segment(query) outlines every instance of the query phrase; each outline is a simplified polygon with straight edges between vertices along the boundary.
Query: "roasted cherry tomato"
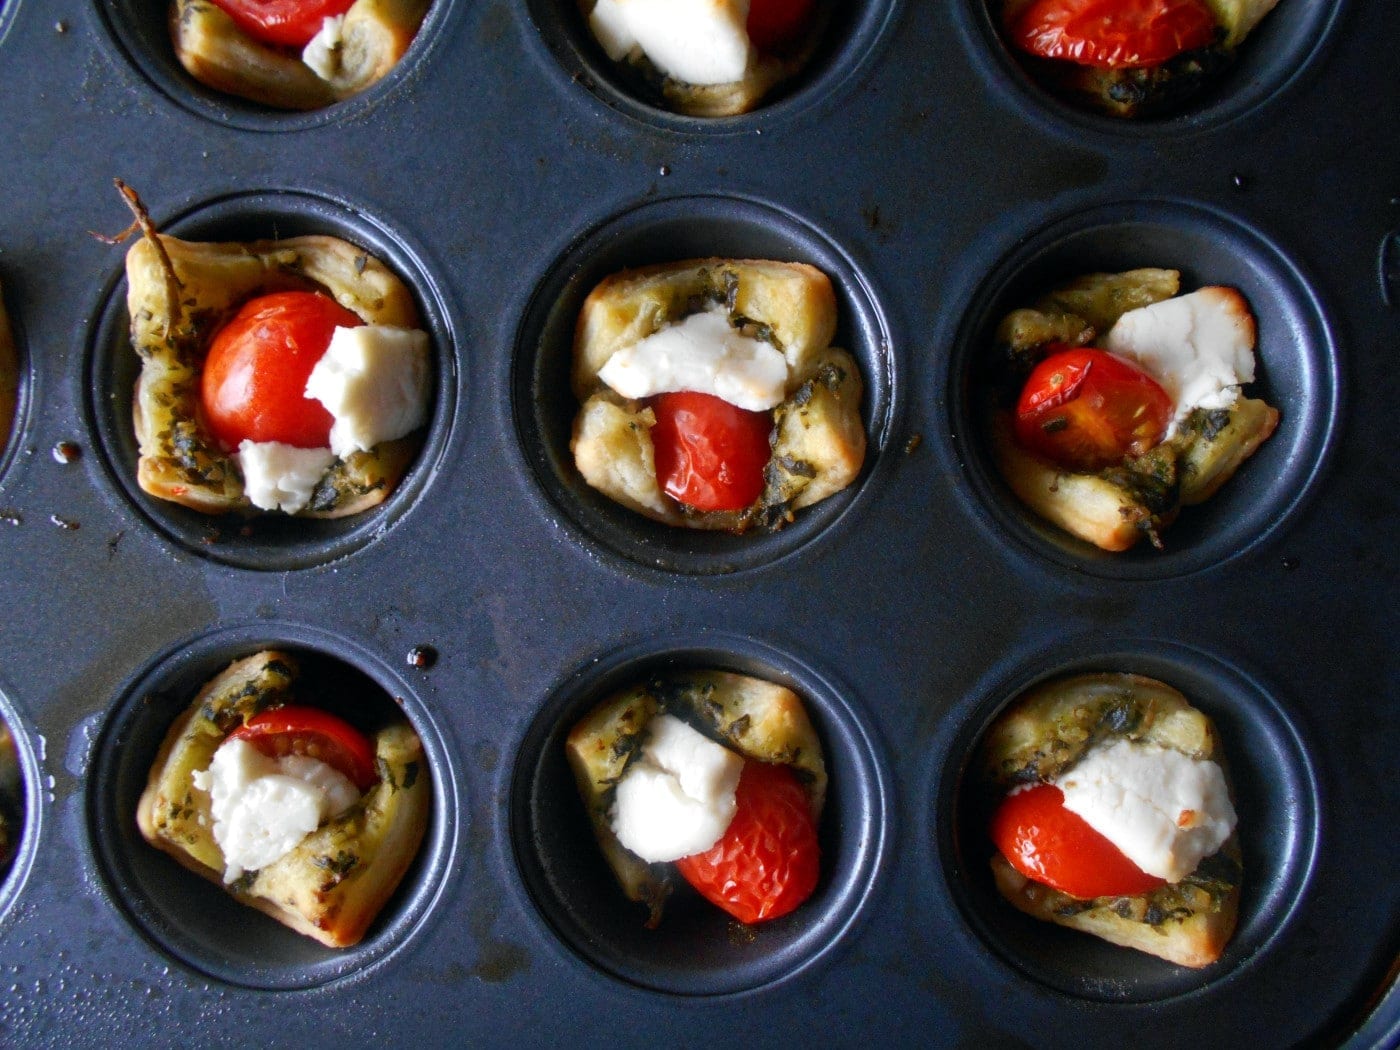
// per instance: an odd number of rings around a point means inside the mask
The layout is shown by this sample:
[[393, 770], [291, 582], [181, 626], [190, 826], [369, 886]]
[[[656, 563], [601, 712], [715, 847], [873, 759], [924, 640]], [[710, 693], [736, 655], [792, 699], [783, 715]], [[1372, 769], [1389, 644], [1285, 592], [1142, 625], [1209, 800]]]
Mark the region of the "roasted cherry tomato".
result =
[[679, 872], [703, 896], [739, 920], [750, 924], [780, 917], [800, 906], [815, 889], [820, 871], [817, 832], [805, 792], [789, 767], [748, 760], [743, 767], [736, 791], [736, 813], [724, 835], [710, 850], [676, 861]]
[[1183, 52], [1208, 45], [1215, 39], [1218, 24], [1205, 0], [1034, 0], [1010, 21], [1008, 28], [1013, 45], [1038, 56], [1102, 68], [1158, 66]]
[[728, 511], [745, 509], [763, 492], [763, 471], [770, 458], [769, 436], [773, 425], [771, 412], [743, 410], [717, 397], [702, 393], [687, 391], [657, 395], [651, 402], [657, 424], [651, 429], [657, 477], [664, 491], [679, 502], [703, 511]]
[[1076, 814], [1064, 808], [1062, 790], [1050, 784], [1041, 784], [1008, 795], [992, 818], [991, 839], [1009, 863], [1028, 878], [1080, 899], [1141, 894], [1165, 884], [1163, 879], [1143, 872], [1107, 839]]
[[204, 414], [212, 433], [226, 450], [233, 450], [245, 439], [257, 442], [275, 441], [302, 448], [327, 447], [332, 418], [320, 402], [304, 397], [308, 375], [325, 352], [335, 328], [361, 326], [362, 319], [324, 294], [291, 290], [250, 299], [212, 339], [201, 379]]
[[1160, 442], [1173, 415], [1173, 401], [1153, 377], [1131, 362], [1101, 349], [1052, 347], [1050, 354], [1035, 367], [1023, 389], [1016, 408], [1015, 435], [1021, 445], [1070, 470], [1091, 473], [1122, 462], [1126, 455], [1140, 455]]
[[269, 45], [304, 48], [321, 29], [325, 18], [344, 14], [352, 5], [355, 0], [212, 0], [215, 4], [226, 12], [239, 28], [252, 37]]
[[374, 749], [369, 741], [358, 729], [336, 716], [319, 708], [291, 705], [264, 711], [254, 716], [229, 736], [242, 739], [270, 758], [295, 754], [316, 759], [343, 773], [362, 793], [377, 781]]
[[807, 25], [815, 0], [751, 0], [746, 26], [751, 43], [760, 51], [771, 51], [791, 43], [800, 36]]

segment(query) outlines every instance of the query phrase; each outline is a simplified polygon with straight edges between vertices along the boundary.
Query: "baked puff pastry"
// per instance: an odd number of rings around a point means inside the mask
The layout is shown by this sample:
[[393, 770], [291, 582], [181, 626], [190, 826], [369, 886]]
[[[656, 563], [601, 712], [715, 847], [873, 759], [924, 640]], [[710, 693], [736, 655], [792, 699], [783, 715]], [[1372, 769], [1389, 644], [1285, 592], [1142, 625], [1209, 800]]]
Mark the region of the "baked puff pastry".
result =
[[[1153, 118], [1173, 114], [1217, 87], [1235, 63], [1240, 45], [1279, 0], [1206, 0], [1205, 6], [1183, 11], [1184, 4], [1169, 15], [1165, 6], [1153, 9], [1158, 23], [1145, 17], [1138, 23], [1116, 22], [1113, 13], [1099, 17], [1071, 18], [1071, 5], [1035, 5], [1028, 0], [989, 0], [989, 7], [1012, 48], [1035, 79], [1069, 101], [1118, 119]], [[1169, 40], [1174, 44], [1150, 61], [1143, 61], [1143, 49], [1160, 50]], [[1173, 14], [1178, 17], [1173, 36], [1157, 30], [1169, 23]]]
[[[1159, 833], [1146, 852], [1167, 850], [1167, 863], [1179, 863], [1185, 873], [1148, 891], [1080, 898], [1032, 878], [998, 851], [990, 863], [998, 892], [1015, 908], [1037, 919], [1088, 933], [1114, 944], [1142, 951], [1179, 965], [1198, 968], [1218, 960], [1236, 927], [1242, 880], [1242, 862], [1222, 747], [1214, 723], [1175, 689], [1154, 679], [1130, 674], [1100, 673], [1079, 675], [1041, 685], [1013, 704], [991, 727], [980, 750], [987, 797], [995, 805], [1017, 791], [1048, 784], [1066, 787], [1102, 775], [1104, 809], [1170, 816], [1182, 839], [1167, 849], [1164, 829], [1147, 825], [1127, 829], [1094, 827], [1127, 853]], [[1181, 785], [1204, 771], [1215, 790], [1208, 805], [1177, 811], [1190, 791]], [[1214, 835], [1194, 846], [1205, 855], [1193, 865], [1183, 857], [1190, 835]], [[1144, 767], [1100, 761], [1105, 754], [1120, 762], [1128, 751], [1144, 756]], [[1085, 808], [1089, 822], [1097, 826], [1099, 816]]]
[[214, 834], [216, 823], [209, 786], [201, 787], [221, 746], [251, 719], [293, 703], [299, 665], [290, 654], [269, 649], [238, 660], [208, 682], [168, 732], [155, 759], [137, 809], [138, 828], [149, 843], [231, 894], [235, 899], [328, 946], [338, 948], [357, 944], [393, 893], [415, 857], [427, 826], [433, 788], [420, 741], [407, 722], [393, 721], [368, 735], [373, 752], [374, 781], [347, 809], [324, 820], [277, 860], [229, 879], [230, 863]]
[[[792, 520], [793, 514], [845, 488], [859, 476], [867, 443], [859, 407], [864, 387], [853, 355], [830, 345], [837, 326], [836, 299], [829, 279], [819, 269], [803, 263], [705, 258], [625, 270], [603, 280], [587, 297], [577, 320], [573, 353], [572, 388], [582, 407], [575, 421], [571, 446], [577, 468], [587, 483], [613, 500], [658, 522], [687, 528], [741, 532], [753, 526], [775, 529]], [[705, 310], [723, 312], [731, 329], [780, 353], [785, 374], [780, 401], [772, 411], [770, 448], [761, 495], [743, 510], [699, 510], [672, 499], [658, 482], [652, 431], [657, 419], [646, 398], [624, 396], [608, 385], [599, 374], [615, 356]]]
[[815, 0], [795, 24], [753, 32], [748, 0], [579, 0], [579, 8], [593, 35], [609, 59], [624, 66], [667, 109], [688, 116], [708, 118], [739, 115], [751, 111], [780, 86], [797, 76], [810, 63], [830, 20], [833, 6], [828, 0]]
[[0, 455], [8, 444], [15, 417], [18, 400], [19, 380], [19, 365], [18, 354], [8, 314], [2, 297], [0, 297]]
[[8, 726], [0, 719], [0, 880], [4, 877], [17, 849], [22, 830], [22, 796], [21, 773], [13, 735]]
[[605, 698], [571, 729], [566, 742], [567, 757], [600, 849], [627, 899], [644, 905], [648, 912], [647, 927], [658, 925], [665, 902], [675, 887], [676, 874], [671, 864], [646, 862], [621, 843], [613, 825], [614, 805], [619, 781], [642, 756], [650, 729], [663, 714], [673, 716], [744, 759], [790, 767], [803, 789], [815, 824], [819, 819], [825, 803], [828, 778], [820, 741], [799, 697], [786, 687], [737, 673], [715, 670], [697, 670], [662, 674]]
[[[222, 449], [202, 421], [200, 372], [210, 340], [241, 304], [256, 295], [289, 290], [323, 291], [368, 324], [416, 329], [419, 318], [408, 286], [371, 254], [339, 238], [319, 235], [246, 243], [201, 243], [150, 233], [131, 246], [126, 259], [131, 341], [142, 362], [132, 411], [139, 447], [138, 482], [147, 493], [207, 514], [254, 513], [236, 457]], [[419, 435], [411, 434], [333, 459], [298, 516], [332, 519], [361, 512], [383, 502], [401, 480], [419, 449]]]
[[384, 77], [408, 50], [426, 14], [431, 0], [354, 0], [335, 32], [303, 57], [303, 52], [262, 42], [243, 30], [224, 10], [210, 0], [173, 0], [170, 9], [170, 32], [178, 61], [197, 81], [220, 91], [279, 109], [311, 111], [354, 96]]
[[[1242, 296], [1234, 289], [1212, 286], [1182, 296], [1177, 270], [1146, 268], [1116, 273], [1087, 273], [1051, 291], [1029, 306], [1012, 310], [1001, 319], [985, 362], [984, 414], [989, 445], [998, 470], [1015, 495], [1041, 518], [1106, 551], [1124, 551], [1145, 539], [1161, 548], [1161, 534], [1182, 509], [1208, 500], [1274, 432], [1280, 412], [1261, 399], [1243, 396], [1238, 389], [1254, 379], [1255, 320]], [[1179, 391], [1176, 422], [1158, 444], [1095, 472], [1069, 468], [1022, 445], [1014, 434], [1017, 396], [1035, 366], [1057, 349], [1102, 347], [1139, 364], [1155, 379]], [[1192, 407], [1186, 392], [1204, 383], [1196, 373], [1222, 370], [1218, 360], [1234, 357], [1242, 374]]]

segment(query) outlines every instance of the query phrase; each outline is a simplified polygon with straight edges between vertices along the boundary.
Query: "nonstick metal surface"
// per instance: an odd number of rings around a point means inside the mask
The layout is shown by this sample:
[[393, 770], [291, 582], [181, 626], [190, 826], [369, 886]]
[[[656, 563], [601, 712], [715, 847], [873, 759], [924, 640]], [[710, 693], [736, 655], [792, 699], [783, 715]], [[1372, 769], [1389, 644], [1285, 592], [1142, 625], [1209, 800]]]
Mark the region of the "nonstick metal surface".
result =
[[[753, 115], [702, 122], [651, 109], [607, 66], [569, 0], [437, 0], [402, 66], [364, 96], [313, 114], [277, 114], [209, 93], [174, 65], [158, 0], [7, 0], [0, 7], [0, 282], [22, 353], [20, 412], [0, 472], [0, 715], [14, 736], [18, 775], [5, 774], [4, 800], [23, 814], [19, 849], [0, 880], [0, 1041], [13, 1045], [478, 1044], [1041, 1046], [1395, 1045], [1400, 1028], [1393, 974], [1400, 940], [1397, 806], [1395, 356], [1400, 340], [1400, 91], [1392, 71], [1400, 6], [1356, 0], [1281, 0], [1217, 90], [1181, 116], [1130, 126], [1082, 114], [1042, 95], [999, 44], [981, 0], [846, 3], [808, 74]], [[425, 448], [399, 493], [361, 520], [234, 527], [157, 503], [137, 489], [129, 406], [137, 365], [126, 344], [124, 246], [99, 241], [130, 222], [112, 179], [134, 186], [163, 230], [201, 240], [335, 233], [374, 251], [411, 284], [434, 348], [433, 411]], [[807, 260], [833, 278], [845, 345], [864, 370], [867, 465], [857, 483], [772, 536], [678, 534], [628, 514], [586, 488], [570, 466], [568, 360], [574, 312], [593, 282], [620, 267], [709, 255]], [[1226, 283], [1242, 289], [1259, 319], [1260, 392], [1283, 413], [1279, 431], [1221, 492], [1165, 532], [1165, 547], [1104, 556], [1052, 532], [1017, 505], [995, 472], [972, 410], [975, 363], [1001, 313], [1062, 276], [1141, 264], [1180, 267], [1187, 285]], [[972, 752], [997, 711], [1034, 682], [1079, 671], [1136, 671], [1176, 685], [1218, 723], [1235, 780], [1246, 875], [1239, 930], [1219, 964], [1193, 972], [1022, 919], [993, 892], [981, 828], [969, 827]], [[134, 805], [163, 732], [202, 682], [233, 658], [274, 643], [403, 712], [423, 737], [435, 788], [434, 814], [418, 862], [360, 947], [333, 953], [247, 910], [143, 843]], [[724, 666], [789, 684], [806, 698], [833, 773], [817, 894], [788, 920], [747, 932], [682, 897], [657, 931], [622, 901], [592, 839], [563, 758], [562, 736], [593, 701], [652, 670]]]

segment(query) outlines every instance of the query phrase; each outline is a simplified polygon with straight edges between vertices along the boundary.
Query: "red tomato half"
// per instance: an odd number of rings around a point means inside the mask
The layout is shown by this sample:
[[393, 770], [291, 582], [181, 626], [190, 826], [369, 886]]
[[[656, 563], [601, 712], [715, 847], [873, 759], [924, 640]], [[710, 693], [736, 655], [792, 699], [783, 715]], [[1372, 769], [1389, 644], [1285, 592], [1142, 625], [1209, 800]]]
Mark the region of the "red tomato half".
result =
[[773, 425], [771, 412], [742, 410], [715, 396], [691, 391], [660, 394], [650, 402], [657, 420], [651, 432], [657, 477], [664, 491], [679, 502], [703, 511], [743, 510], [752, 504], [763, 491], [763, 471], [770, 458], [769, 436]]
[[1208, 45], [1214, 40], [1218, 28], [1215, 18], [1205, 0], [1034, 0], [1015, 17], [1008, 29], [1014, 45], [1037, 56], [1102, 68], [1156, 66], [1183, 52]]
[[752, 924], [786, 915], [805, 901], [815, 889], [821, 870], [816, 828], [805, 793], [791, 768], [747, 759], [742, 771], [736, 793], [737, 811], [723, 837], [707, 851], [675, 862], [681, 875], [706, 898], [742, 922]]
[[1091, 473], [1122, 462], [1126, 455], [1140, 455], [1160, 443], [1173, 414], [1173, 401], [1154, 378], [1129, 361], [1101, 349], [1052, 347], [1051, 352], [1031, 373], [1016, 406], [1015, 433], [1019, 444], [1070, 470]]
[[303, 48], [320, 30], [325, 18], [344, 14], [355, 0], [212, 0], [216, 5], [225, 11], [240, 29], [256, 39], [270, 45]]
[[230, 739], [241, 738], [270, 758], [295, 754], [317, 759], [348, 777], [362, 793], [377, 781], [374, 749], [367, 738], [357, 729], [337, 716], [318, 708], [292, 705], [261, 712], [230, 734]]
[[1144, 873], [1109, 840], [1089, 826], [1081, 817], [1064, 808], [1062, 790], [1050, 784], [1042, 784], [1008, 795], [992, 818], [991, 839], [1011, 865], [1027, 877], [1080, 899], [1141, 894], [1165, 884], [1163, 879]]
[[249, 300], [213, 338], [205, 363], [201, 381], [204, 415], [214, 436], [226, 450], [234, 450], [244, 438], [256, 442], [275, 441], [302, 448], [327, 447], [332, 418], [320, 402], [305, 397], [304, 391], [309, 374], [325, 352], [335, 327], [353, 327], [365, 323], [355, 314], [322, 293], [293, 291], [269, 294]]
[[751, 0], [746, 27], [752, 45], [760, 51], [771, 51], [793, 42], [804, 30], [811, 14], [814, 0]]

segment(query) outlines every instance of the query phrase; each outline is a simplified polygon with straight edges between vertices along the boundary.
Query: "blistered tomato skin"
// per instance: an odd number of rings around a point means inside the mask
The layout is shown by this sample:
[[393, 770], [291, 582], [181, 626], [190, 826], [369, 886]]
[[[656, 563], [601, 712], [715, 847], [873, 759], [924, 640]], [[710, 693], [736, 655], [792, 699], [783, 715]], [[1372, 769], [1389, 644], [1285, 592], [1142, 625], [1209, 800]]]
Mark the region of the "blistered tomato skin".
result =
[[320, 402], [304, 397], [307, 377], [324, 354], [336, 327], [354, 327], [364, 323], [358, 316], [322, 293], [296, 291], [274, 293], [249, 300], [213, 337], [202, 371], [201, 392], [206, 424], [224, 450], [234, 452], [242, 441], [277, 442], [301, 448], [327, 448], [333, 419]]
[[266, 44], [283, 47], [304, 48], [321, 29], [325, 18], [344, 14], [352, 5], [355, 0], [213, 0], [246, 34]]
[[689, 391], [656, 395], [650, 402], [657, 421], [651, 431], [658, 482], [669, 497], [702, 511], [737, 511], [750, 507], [763, 491], [763, 471], [770, 457], [771, 412], [743, 410], [713, 395]]
[[1107, 69], [1157, 66], [1184, 52], [1209, 45], [1215, 39], [1218, 23], [1204, 0], [1034, 0], [1015, 17], [1008, 29], [1014, 46], [1040, 57]]
[[1021, 392], [1015, 410], [1014, 429], [1017, 443], [1061, 467], [1077, 472], [1092, 473], [1120, 463], [1127, 455], [1142, 455], [1162, 441], [1175, 409], [1171, 398], [1154, 378], [1130, 361], [1103, 350], [1052, 346], [1048, 355], [1033, 370]]
[[351, 780], [361, 792], [365, 791], [377, 781], [374, 750], [368, 739], [354, 727], [337, 716], [318, 708], [290, 705], [261, 712], [230, 734], [230, 738], [243, 739], [265, 755], [275, 758], [293, 754], [314, 758], [331, 766]]
[[811, 17], [814, 0], [751, 0], [746, 27], [752, 45], [760, 51], [773, 51], [791, 44], [801, 36]]
[[1050, 784], [1041, 784], [1007, 795], [993, 817], [990, 832], [994, 844], [1013, 867], [1030, 879], [1082, 900], [1105, 896], [1129, 896], [1145, 893], [1165, 884], [1163, 879], [1144, 873], [1113, 844], [1076, 814], [1064, 808], [1062, 790]]
[[752, 924], [779, 918], [800, 906], [813, 892], [820, 876], [820, 853], [816, 828], [806, 795], [790, 767], [747, 760], [736, 790], [737, 811], [725, 833], [711, 849], [675, 862], [680, 874], [702, 895], [743, 923]]

